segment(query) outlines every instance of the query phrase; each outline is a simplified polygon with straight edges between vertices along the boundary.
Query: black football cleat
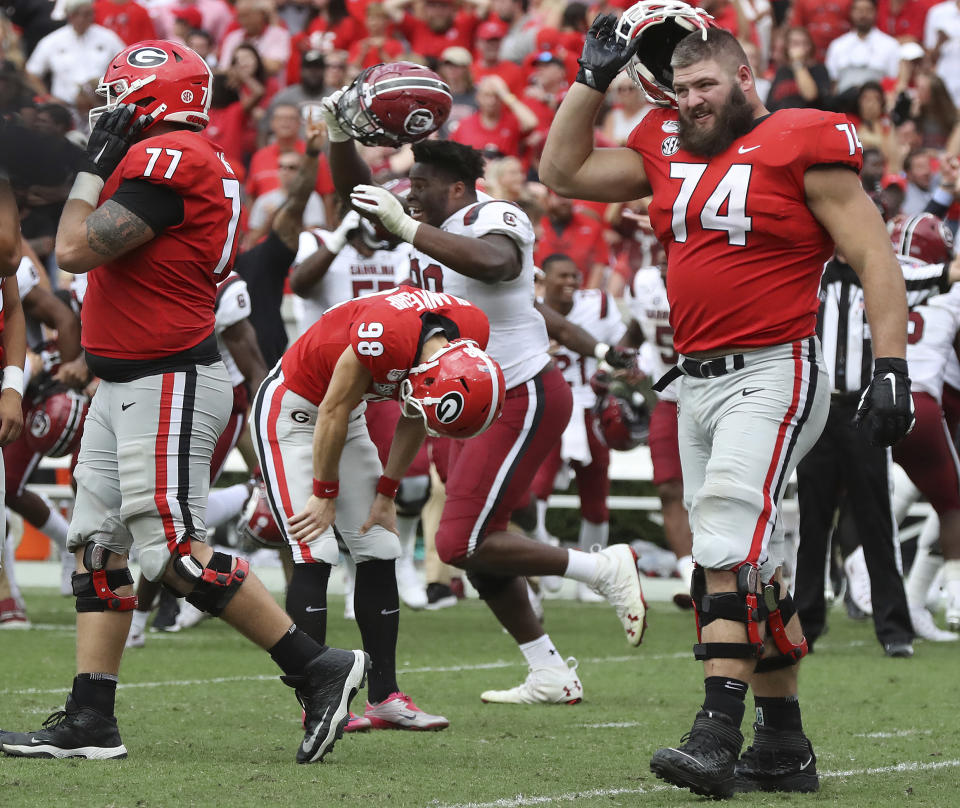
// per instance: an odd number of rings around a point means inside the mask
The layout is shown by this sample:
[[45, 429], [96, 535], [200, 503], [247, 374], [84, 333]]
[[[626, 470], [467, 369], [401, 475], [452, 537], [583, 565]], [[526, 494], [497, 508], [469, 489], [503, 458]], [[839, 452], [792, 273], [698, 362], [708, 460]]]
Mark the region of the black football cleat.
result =
[[72, 696], [68, 696], [64, 710], [54, 713], [43, 722], [43, 728], [37, 731], [24, 733], [6, 732], [0, 734], [0, 747], [6, 755], [36, 758], [58, 758], [119, 759], [127, 757], [127, 750], [121, 741], [115, 717], [105, 715], [91, 708], [82, 708], [77, 705]]
[[661, 748], [653, 755], [650, 765], [651, 771], [659, 778], [676, 786], [688, 789], [697, 794], [715, 799], [730, 798], [735, 792], [735, 769], [742, 746], [743, 736], [729, 717], [723, 714], [702, 710], [697, 713], [692, 729], [682, 738], [680, 747]]
[[297, 752], [297, 763], [310, 763], [321, 761], [342, 735], [350, 715], [350, 703], [364, 683], [370, 666], [370, 657], [361, 650], [348, 651], [329, 647], [309, 663], [302, 674], [281, 676], [281, 681], [295, 689], [297, 698], [304, 710], [304, 739]]
[[811, 793], [819, 790], [819, 779], [816, 767], [816, 758], [811, 743], [802, 731], [778, 731], [754, 724], [754, 742], [744, 752], [736, 766], [736, 792], [743, 793], [757, 791]]

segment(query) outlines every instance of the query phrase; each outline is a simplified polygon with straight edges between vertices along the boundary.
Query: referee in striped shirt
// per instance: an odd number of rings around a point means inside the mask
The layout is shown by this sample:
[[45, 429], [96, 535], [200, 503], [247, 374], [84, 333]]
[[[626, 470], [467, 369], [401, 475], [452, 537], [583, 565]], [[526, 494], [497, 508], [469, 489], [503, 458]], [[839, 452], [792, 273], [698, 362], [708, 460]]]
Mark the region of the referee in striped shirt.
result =
[[[911, 657], [913, 633], [898, 560], [889, 489], [890, 450], [873, 444], [854, 422], [861, 396], [873, 378], [874, 366], [869, 329], [864, 312], [864, 293], [855, 271], [837, 256], [825, 265], [821, 286], [817, 331], [830, 377], [832, 397], [827, 423], [820, 438], [797, 468], [800, 515], [800, 541], [797, 562], [795, 602], [811, 649], [825, 627], [824, 569], [834, 517], [843, 490], [864, 551], [873, 595], [873, 618], [877, 636], [889, 656]], [[948, 265], [932, 265], [901, 258], [910, 307], [949, 288]]]

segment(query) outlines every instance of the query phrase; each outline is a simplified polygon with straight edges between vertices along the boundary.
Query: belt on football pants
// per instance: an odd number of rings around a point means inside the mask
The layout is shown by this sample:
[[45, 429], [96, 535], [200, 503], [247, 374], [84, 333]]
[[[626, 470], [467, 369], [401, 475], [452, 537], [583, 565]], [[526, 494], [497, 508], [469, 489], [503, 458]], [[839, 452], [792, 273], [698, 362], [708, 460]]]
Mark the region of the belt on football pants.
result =
[[675, 380], [681, 376], [686, 375], [702, 379], [719, 377], [745, 367], [745, 361], [744, 354], [731, 354], [704, 360], [698, 360], [687, 357], [682, 358], [680, 362], [668, 371], [654, 384], [652, 389], [657, 392], [661, 392]]

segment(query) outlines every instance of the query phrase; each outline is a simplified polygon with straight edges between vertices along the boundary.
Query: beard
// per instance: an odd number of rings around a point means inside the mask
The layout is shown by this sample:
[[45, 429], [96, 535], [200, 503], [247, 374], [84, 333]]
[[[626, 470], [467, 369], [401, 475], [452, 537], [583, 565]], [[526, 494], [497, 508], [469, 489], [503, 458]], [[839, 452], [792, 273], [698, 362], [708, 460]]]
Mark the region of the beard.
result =
[[679, 114], [679, 142], [682, 149], [696, 155], [710, 157], [722, 153], [738, 138], [750, 131], [754, 121], [754, 113], [742, 89], [734, 84], [726, 100], [719, 108], [709, 110], [714, 114], [715, 121], [712, 127], [706, 128], [697, 125], [692, 112]]

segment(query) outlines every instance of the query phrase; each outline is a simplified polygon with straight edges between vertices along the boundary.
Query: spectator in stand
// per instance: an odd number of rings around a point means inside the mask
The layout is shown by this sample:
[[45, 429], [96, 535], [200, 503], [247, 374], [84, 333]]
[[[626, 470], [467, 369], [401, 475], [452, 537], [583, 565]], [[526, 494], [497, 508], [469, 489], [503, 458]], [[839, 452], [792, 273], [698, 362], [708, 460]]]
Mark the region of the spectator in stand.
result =
[[810, 33], [815, 49], [813, 58], [815, 62], [824, 62], [829, 44], [850, 30], [850, 11], [852, 0], [793, 0], [792, 11], [789, 22], [790, 28], [801, 28]]
[[927, 148], [944, 149], [951, 134], [955, 130], [958, 120], [957, 109], [944, 82], [940, 76], [930, 71], [922, 71], [917, 75], [915, 98], [916, 112], [914, 116], [920, 134], [922, 145]]
[[26, 85], [23, 74], [11, 60], [3, 60], [0, 64], [0, 120], [19, 119], [29, 126], [35, 113], [34, 106], [33, 94]]
[[919, 42], [923, 40], [925, 19], [932, 4], [929, 0], [877, 0], [877, 28], [901, 41], [908, 40]]
[[518, 158], [510, 156], [486, 162], [485, 179], [487, 185], [487, 193], [494, 198], [512, 202], [520, 202], [525, 196], [525, 176], [522, 163]]
[[910, 152], [905, 159], [903, 166], [906, 181], [905, 196], [900, 212], [908, 215], [912, 215], [924, 212], [933, 195], [934, 191], [937, 187], [939, 180], [934, 171], [931, 153], [925, 149], [917, 149]]
[[587, 288], [605, 288], [606, 275], [610, 260], [609, 249], [604, 236], [604, 224], [595, 217], [574, 209], [574, 202], [549, 191], [546, 200], [546, 214], [541, 221], [542, 234], [536, 245], [535, 260], [539, 266], [550, 254], [566, 254], [576, 265]]
[[500, 60], [521, 63], [525, 57], [535, 50], [536, 37], [540, 22], [533, 13], [528, 12], [528, 0], [491, 0], [491, 11], [494, 19], [498, 19], [509, 27], [501, 43]]
[[236, 19], [240, 27], [231, 31], [223, 38], [220, 53], [220, 64], [231, 64], [234, 50], [243, 42], [253, 44], [261, 56], [268, 75], [282, 75], [291, 56], [291, 40], [289, 32], [283, 27], [272, 22], [273, 4], [270, 0], [238, 0], [236, 4]]
[[134, 0], [97, 0], [94, 4], [94, 17], [96, 23], [113, 31], [127, 44], [132, 44], [139, 41], [156, 38], [156, 31], [152, 20], [147, 10]]
[[513, 62], [501, 60], [500, 55], [501, 45], [508, 29], [505, 23], [499, 20], [490, 20], [478, 26], [476, 34], [477, 45], [476, 52], [477, 58], [474, 63], [472, 72], [476, 82], [490, 74], [500, 75], [514, 94], [521, 94], [526, 84], [524, 73], [520, 66]]
[[304, 31], [311, 20], [313, 7], [311, 0], [281, 0], [277, 4], [277, 15], [282, 24], [294, 35]]
[[862, 187], [878, 207], [883, 211], [881, 199], [882, 183], [885, 173], [885, 159], [880, 149], [869, 147], [863, 147], [863, 160], [860, 174]]
[[193, 30], [186, 36], [185, 41], [187, 45], [201, 56], [212, 70], [215, 70], [217, 66], [217, 56], [215, 43], [210, 33], [204, 30]]
[[299, 81], [281, 90], [271, 99], [260, 129], [265, 137], [269, 130], [269, 123], [274, 108], [280, 104], [295, 105], [303, 112], [304, 107], [310, 104], [319, 104], [327, 93], [343, 85], [343, 75], [339, 84], [325, 85], [325, 77], [329, 61], [320, 50], [312, 50], [302, 55]]
[[[455, 0], [424, 0], [422, 19], [406, 10], [413, 0], [386, 0], [385, 7], [388, 13], [409, 43], [411, 51], [429, 60], [435, 65], [439, 61], [444, 50], [449, 47], [457, 46], [472, 50], [475, 31], [481, 19], [473, 10], [462, 10], [458, 12]], [[487, 0], [470, 0], [482, 14], [485, 10]]]
[[813, 40], [808, 30], [800, 27], [794, 27], [789, 29], [786, 35], [785, 50], [786, 61], [777, 68], [768, 93], [766, 105], [771, 112], [786, 108], [826, 108], [830, 94], [831, 80], [825, 66], [816, 60], [816, 54]]
[[[318, 0], [313, 9], [314, 17], [305, 31], [292, 38], [292, 55], [286, 71], [286, 84], [294, 84], [299, 81], [302, 55], [309, 51], [320, 51], [328, 57], [328, 65], [333, 50], [344, 51], [344, 62], [346, 62], [346, 52], [352, 44], [366, 36], [362, 17], [352, 16], [347, 5], [347, 0]], [[347, 82], [332, 83], [328, 81], [326, 86], [338, 88]]]
[[352, 44], [349, 51], [349, 63], [352, 68], [359, 71], [380, 63], [395, 61], [401, 57], [405, 51], [403, 44], [395, 38], [389, 37], [390, 19], [382, 3], [378, 2], [372, 2], [366, 7], [365, 18], [367, 36]]
[[900, 62], [900, 47], [897, 40], [876, 28], [876, 8], [872, 0], [853, 0], [850, 10], [850, 19], [852, 30], [834, 40], [828, 47], [825, 62], [828, 73], [835, 84], [834, 91], [837, 95], [852, 91], [868, 81], [881, 81], [885, 78], [895, 78], [898, 74]]
[[441, 133], [444, 137], [454, 130], [461, 120], [475, 113], [477, 109], [476, 89], [472, 72], [472, 58], [469, 51], [459, 46], [454, 46], [443, 50], [437, 72], [450, 88], [452, 99], [451, 111]]
[[625, 145], [630, 134], [651, 108], [641, 91], [626, 73], [620, 73], [610, 86], [609, 95], [613, 105], [605, 116], [601, 130], [604, 137], [610, 145]]
[[348, 71], [348, 55], [346, 51], [340, 50], [334, 50], [325, 54], [325, 63], [323, 83], [325, 87], [332, 91], [341, 87], [348, 83], [347, 79]]
[[[304, 160], [303, 155], [296, 151], [283, 153], [280, 157], [278, 163], [280, 187], [258, 196], [251, 209], [248, 222], [249, 230], [241, 245], [241, 251], [249, 250], [270, 232], [276, 213], [287, 200], [297, 178], [297, 174]], [[327, 220], [323, 198], [314, 190], [309, 196], [302, 216], [303, 228], [326, 228]]]
[[193, 6], [180, 7], [172, 10], [173, 19], [172, 32], [168, 39], [175, 42], [181, 42], [189, 46], [188, 39], [193, 32], [202, 29], [202, 16], [199, 10]]
[[257, 120], [254, 114], [264, 94], [263, 84], [255, 75], [251, 75], [237, 64], [237, 57], [244, 52], [239, 47], [234, 55], [235, 63], [224, 73], [215, 74], [212, 86], [211, 108], [209, 112], [209, 122], [201, 135], [219, 145], [236, 171], [247, 165], [257, 147]]
[[[284, 104], [274, 107], [270, 121], [270, 130], [274, 141], [254, 153], [250, 163], [247, 181], [245, 186], [248, 204], [253, 204], [259, 195], [281, 187], [279, 166], [281, 155], [293, 152], [304, 153], [305, 143], [299, 136], [301, 121], [301, 113], [297, 106], [290, 104]], [[334, 222], [334, 187], [326, 155], [321, 154], [318, 159], [318, 168], [315, 189], [323, 199], [327, 221]]]
[[871, 147], [879, 149], [887, 162], [895, 158], [896, 147], [891, 124], [885, 108], [885, 96], [881, 85], [875, 81], [868, 81], [861, 86], [857, 94], [856, 114], [851, 116], [856, 126], [858, 135], [864, 148]]
[[701, 0], [696, 4], [713, 16], [718, 26], [733, 33], [739, 40], [754, 40], [756, 35], [753, 25], [744, 12], [739, 0]]
[[460, 120], [449, 139], [482, 150], [487, 157], [518, 156], [523, 136], [537, 127], [539, 119], [521, 100], [511, 93], [503, 78], [493, 75], [482, 80], [478, 86], [476, 96], [478, 109], [476, 113]]
[[28, 78], [36, 91], [44, 95], [48, 92], [68, 105], [74, 105], [84, 83], [99, 80], [114, 55], [127, 46], [114, 32], [95, 23], [92, 0], [65, 0], [64, 7], [67, 24], [42, 38], [25, 65]]
[[177, 13], [185, 9], [197, 10], [201, 16], [196, 28], [208, 32], [215, 43], [220, 44], [235, 20], [233, 7], [224, 0], [176, 0], [172, 3], [151, 1], [150, 10], [159, 38], [170, 39], [173, 33]]
[[943, 79], [955, 105], [960, 107], [960, 0], [947, 0], [932, 6], [929, 10], [925, 21], [923, 41], [938, 74]]

